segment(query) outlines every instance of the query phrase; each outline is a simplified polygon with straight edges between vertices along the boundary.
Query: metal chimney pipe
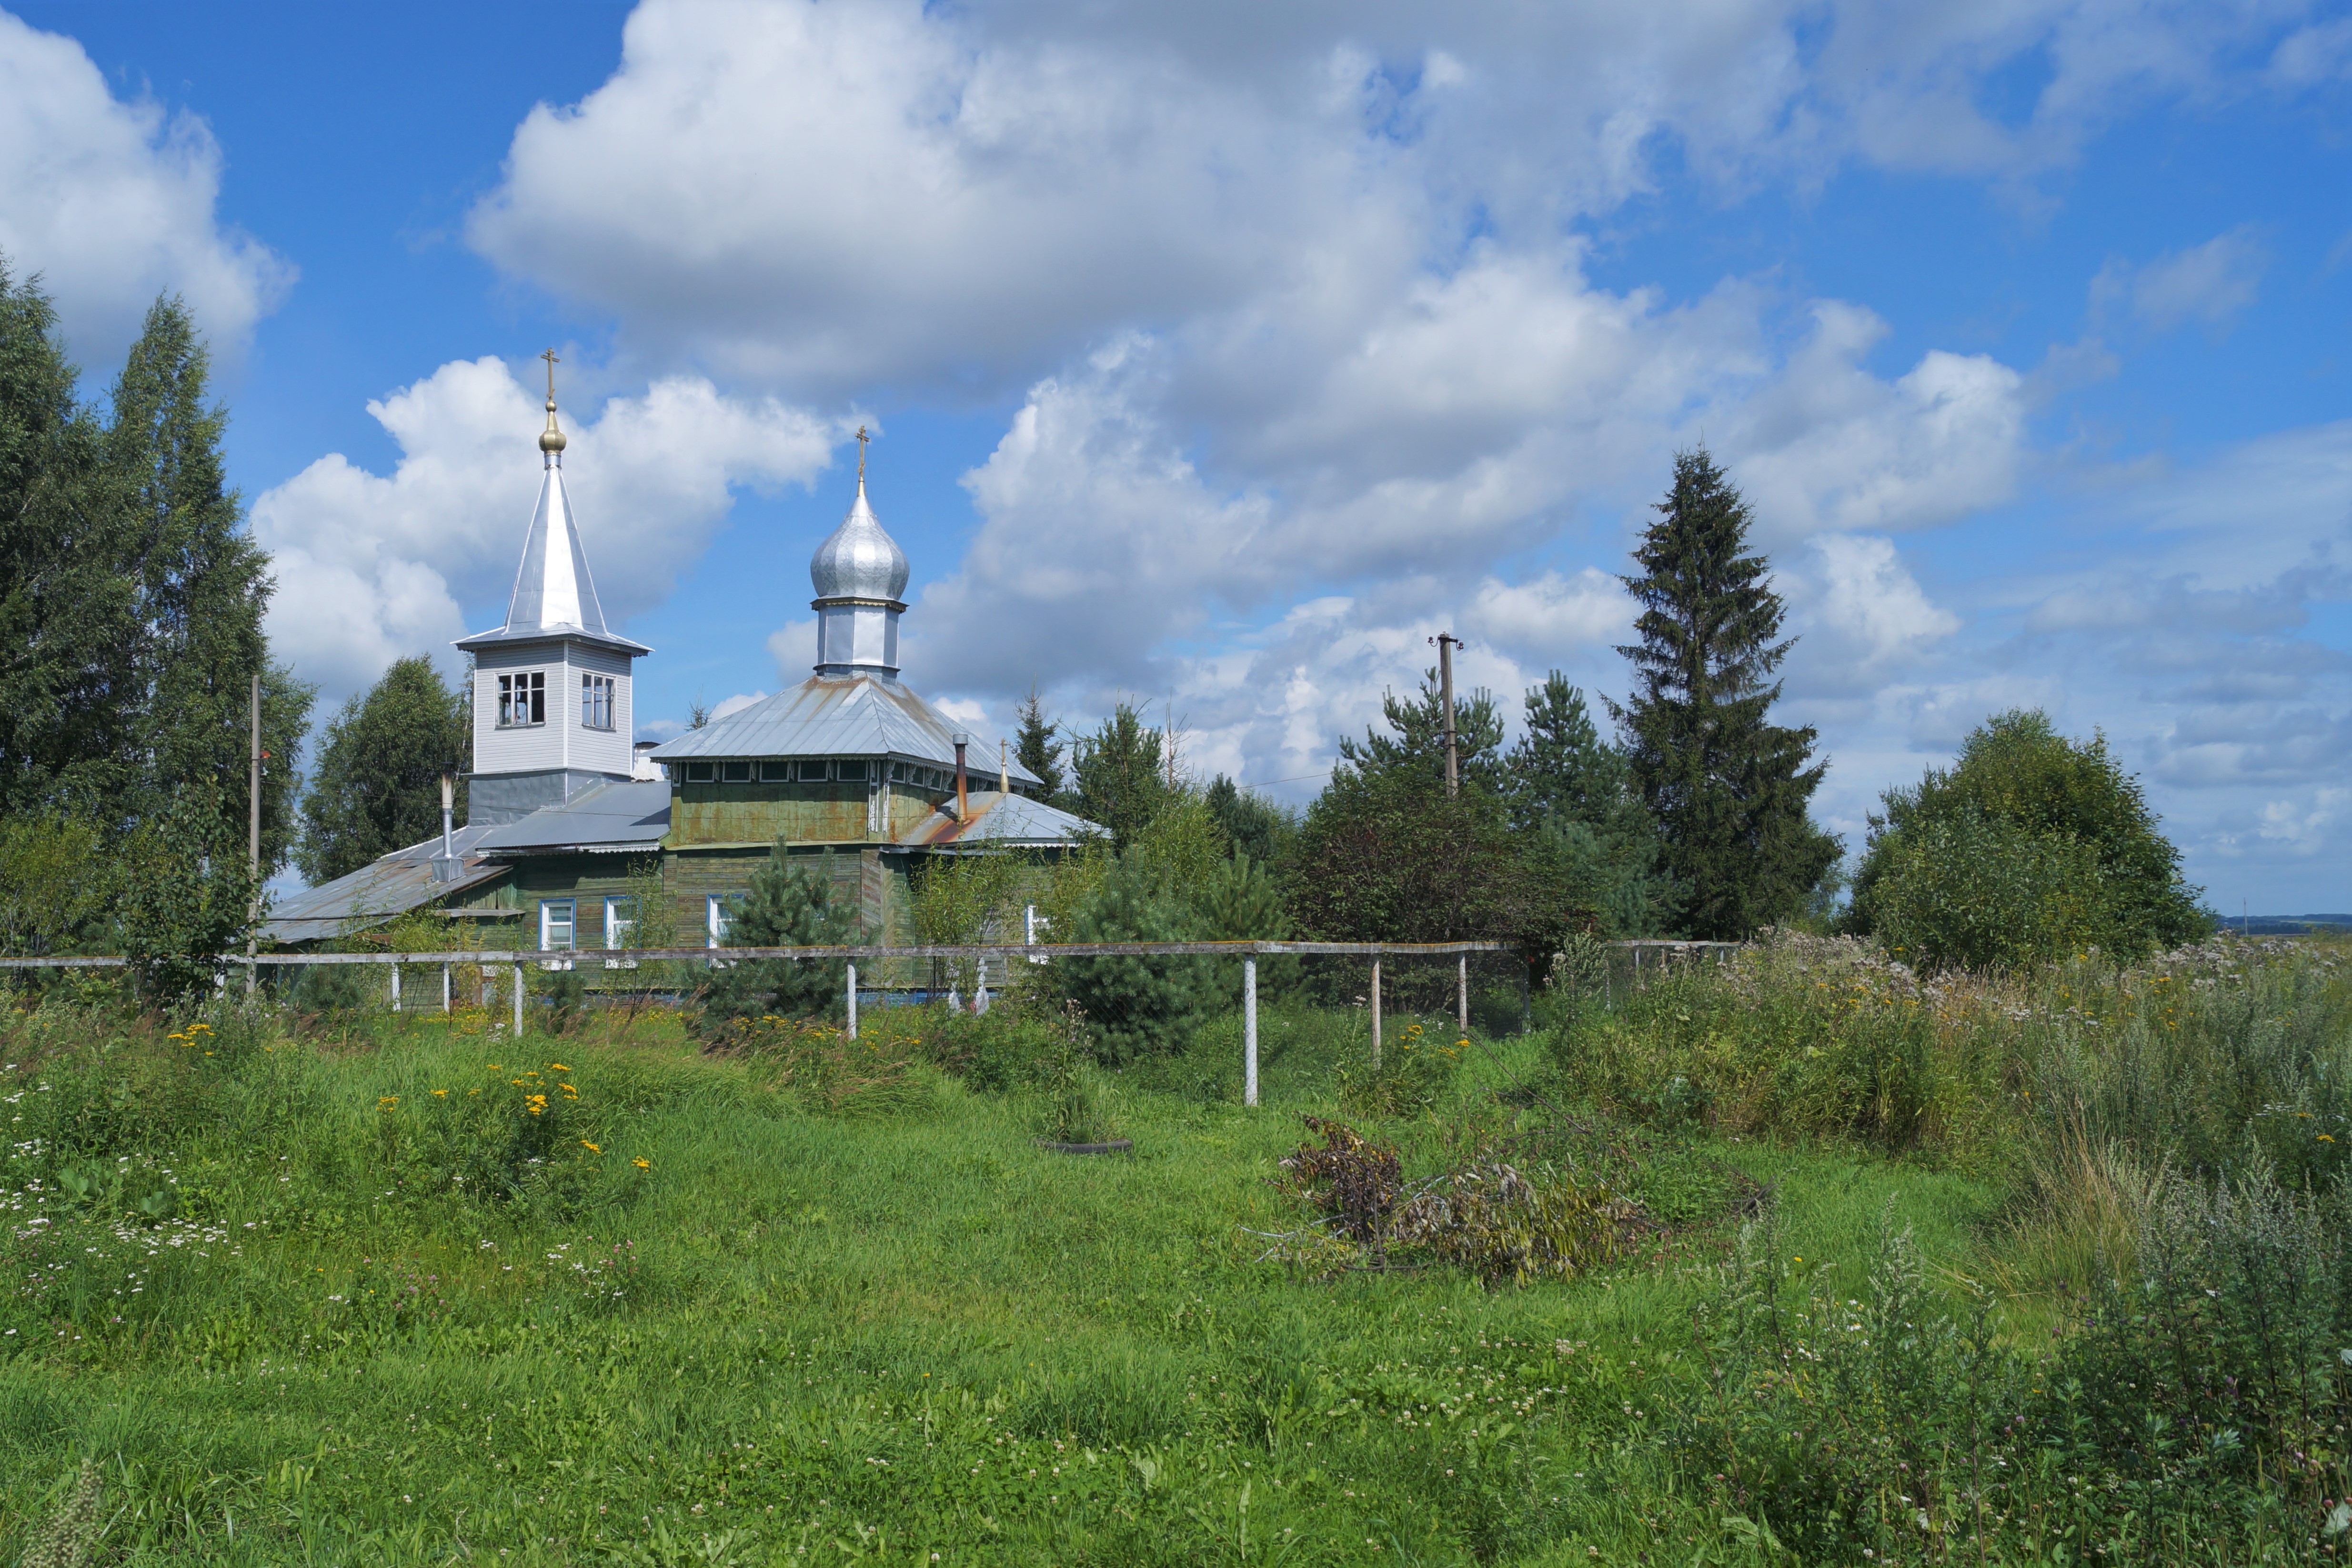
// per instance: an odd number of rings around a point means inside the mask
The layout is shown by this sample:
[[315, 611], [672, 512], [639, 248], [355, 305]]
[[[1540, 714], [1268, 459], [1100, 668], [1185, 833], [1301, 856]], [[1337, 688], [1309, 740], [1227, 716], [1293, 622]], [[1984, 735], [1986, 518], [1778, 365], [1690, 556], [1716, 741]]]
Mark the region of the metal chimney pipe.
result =
[[453, 834], [454, 790], [452, 777], [446, 773], [440, 776], [440, 799], [442, 820], [443, 855], [445, 858], [454, 860]]
[[958, 732], [952, 736], [956, 760], [956, 815], [959, 821], [968, 820], [968, 788], [966, 757], [970, 738], [969, 734]]

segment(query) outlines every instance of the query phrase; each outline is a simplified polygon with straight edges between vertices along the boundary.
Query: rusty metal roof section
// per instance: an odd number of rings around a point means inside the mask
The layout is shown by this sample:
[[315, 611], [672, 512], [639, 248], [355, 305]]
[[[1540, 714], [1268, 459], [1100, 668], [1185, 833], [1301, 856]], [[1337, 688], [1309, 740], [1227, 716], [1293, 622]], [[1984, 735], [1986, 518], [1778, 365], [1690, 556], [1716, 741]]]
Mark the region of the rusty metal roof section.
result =
[[960, 820], [950, 806], [941, 807], [895, 841], [903, 848], [951, 852], [976, 852], [1008, 849], [1068, 847], [1094, 839], [1108, 839], [1108, 831], [1090, 822], [1031, 797], [990, 791], [969, 793], [970, 816]]
[[478, 845], [492, 829], [485, 824], [458, 829], [451, 840], [460, 864], [457, 876], [452, 880], [436, 880], [434, 860], [441, 852], [442, 839], [436, 837], [387, 855], [347, 875], [275, 901], [260, 933], [268, 942], [290, 943], [324, 940], [384, 921], [456, 893], [477, 888], [507, 874], [509, 866], [478, 858]]
[[671, 787], [666, 780], [644, 782], [631, 780], [595, 784], [559, 805], [543, 807], [512, 822], [488, 828], [477, 847], [477, 853], [499, 856], [566, 849], [608, 852], [657, 849], [671, 821]]
[[[993, 780], [998, 773], [997, 738], [974, 732], [940, 716], [919, 696], [899, 681], [869, 674], [843, 677], [819, 676], [660, 745], [650, 754], [660, 763], [714, 758], [885, 757], [952, 769], [955, 760], [953, 736], [971, 733], [967, 767], [972, 781]], [[1013, 780], [1036, 787], [1042, 783], [1014, 758], [1005, 765]]]

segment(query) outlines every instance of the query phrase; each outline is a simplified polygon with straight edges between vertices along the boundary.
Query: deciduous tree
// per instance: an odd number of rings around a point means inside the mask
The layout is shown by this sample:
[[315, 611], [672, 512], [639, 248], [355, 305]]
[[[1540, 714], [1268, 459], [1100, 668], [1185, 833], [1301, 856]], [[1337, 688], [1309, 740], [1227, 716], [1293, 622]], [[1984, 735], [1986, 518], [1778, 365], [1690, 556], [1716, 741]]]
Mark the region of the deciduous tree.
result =
[[367, 692], [352, 696], [326, 727], [314, 778], [303, 804], [305, 831], [296, 859], [313, 885], [343, 876], [394, 850], [422, 843], [440, 829], [439, 781], [444, 774], [458, 775], [459, 819], [463, 820], [463, 775], [469, 763], [471, 745], [470, 692], [467, 682], [446, 685], [429, 659], [415, 657], [396, 660]]
[[2162, 834], [2138, 783], [2116, 763], [2102, 736], [2080, 743], [2060, 735], [2039, 710], [2013, 710], [1991, 717], [1968, 737], [1953, 769], [1929, 769], [1918, 785], [1887, 791], [1859, 870], [1847, 923], [1926, 961], [1975, 967], [2027, 963], [2092, 946], [2130, 959], [2203, 935], [2212, 921], [2180, 873], [2179, 851]]

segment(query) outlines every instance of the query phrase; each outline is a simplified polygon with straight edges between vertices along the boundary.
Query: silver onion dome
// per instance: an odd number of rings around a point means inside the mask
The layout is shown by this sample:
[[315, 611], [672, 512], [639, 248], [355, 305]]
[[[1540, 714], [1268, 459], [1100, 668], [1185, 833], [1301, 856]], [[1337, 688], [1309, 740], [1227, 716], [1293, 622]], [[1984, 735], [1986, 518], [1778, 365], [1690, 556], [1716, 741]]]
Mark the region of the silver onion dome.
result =
[[811, 563], [812, 582], [818, 599], [846, 598], [898, 601], [909, 579], [909, 564], [904, 552], [883, 529], [869, 506], [862, 479], [855, 501], [844, 522], [816, 550]]

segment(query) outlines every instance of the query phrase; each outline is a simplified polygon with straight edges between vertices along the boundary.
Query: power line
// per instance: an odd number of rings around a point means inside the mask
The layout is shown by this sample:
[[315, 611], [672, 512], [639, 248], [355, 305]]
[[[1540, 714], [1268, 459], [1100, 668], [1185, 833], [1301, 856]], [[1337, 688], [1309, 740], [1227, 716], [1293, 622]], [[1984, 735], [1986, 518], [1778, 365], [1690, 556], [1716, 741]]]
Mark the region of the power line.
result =
[[1326, 769], [1319, 772], [1269, 781], [1236, 781], [1235, 788], [1255, 788], [1292, 782], [1301, 782], [1311, 779], [1328, 777], [1336, 769]]

